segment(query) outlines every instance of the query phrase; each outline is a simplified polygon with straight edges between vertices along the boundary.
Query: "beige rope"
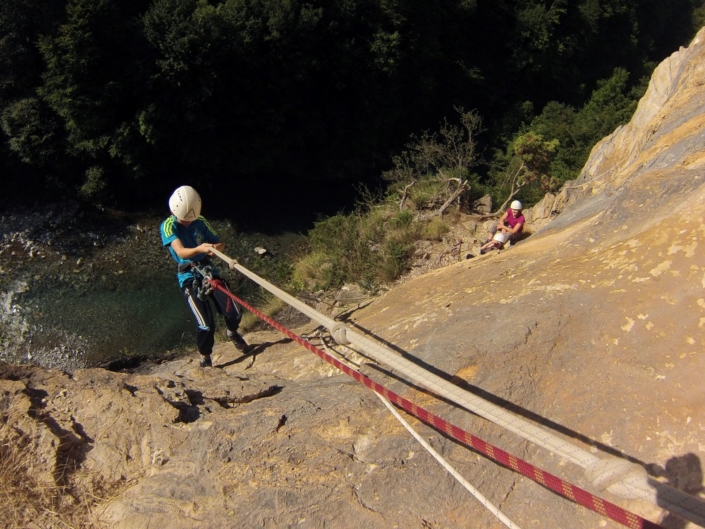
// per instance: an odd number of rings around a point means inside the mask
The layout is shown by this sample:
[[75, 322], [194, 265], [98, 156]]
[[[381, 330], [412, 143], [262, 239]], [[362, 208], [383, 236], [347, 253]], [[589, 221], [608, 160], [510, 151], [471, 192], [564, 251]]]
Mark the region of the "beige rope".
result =
[[559, 437], [551, 431], [535, 424], [459, 387], [411, 362], [392, 350], [375, 341], [324, 315], [250, 271], [220, 251], [213, 249], [212, 252], [227, 263], [231, 269], [235, 269], [313, 320], [325, 326], [337, 342], [346, 345], [351, 344], [375, 360], [392, 368], [408, 379], [486, 419], [585, 469], [587, 477], [598, 490], [606, 490], [622, 498], [629, 499], [640, 498], [705, 527], [705, 502], [648, 477], [644, 467], [610, 455], [601, 458]]

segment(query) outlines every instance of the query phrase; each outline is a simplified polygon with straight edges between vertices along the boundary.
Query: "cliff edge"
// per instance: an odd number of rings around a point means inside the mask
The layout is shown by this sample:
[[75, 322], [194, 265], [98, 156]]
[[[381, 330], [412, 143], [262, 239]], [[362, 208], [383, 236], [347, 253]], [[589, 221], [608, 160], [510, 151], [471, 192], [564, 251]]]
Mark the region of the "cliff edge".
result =
[[[702, 498], [702, 460], [705, 444], [705, 253], [705, 35], [702, 29], [689, 48], [679, 50], [658, 67], [632, 121], [597, 145], [579, 179], [528, 212], [536, 234], [507, 251], [463, 262], [414, 278], [345, 317], [349, 323], [391, 344], [469, 390], [482, 395], [592, 451], [612, 454], [640, 464], [655, 478]], [[31, 471], [37, 482], [60, 483], [76, 496], [99, 489], [107, 491], [94, 511], [95, 524], [122, 528], [171, 527], [452, 528], [501, 526], [419, 447], [370, 391], [272, 330], [249, 334], [255, 352], [243, 357], [229, 344], [220, 344], [214, 353], [215, 369], [199, 369], [196, 354], [127, 374], [89, 368], [72, 373], [0, 364], [1, 436], [35, 454]], [[620, 527], [613, 522], [564, 499], [413, 420], [412, 425], [472, 483], [521, 527]], [[358, 356], [352, 357], [364, 372], [404, 396], [494, 444], [587, 489], [591, 488], [579, 469], [472, 414], [439, 399]], [[685, 522], [644, 502], [619, 500], [606, 493], [604, 497], [668, 528], [686, 528]], [[313, 324], [298, 330], [316, 340]]]

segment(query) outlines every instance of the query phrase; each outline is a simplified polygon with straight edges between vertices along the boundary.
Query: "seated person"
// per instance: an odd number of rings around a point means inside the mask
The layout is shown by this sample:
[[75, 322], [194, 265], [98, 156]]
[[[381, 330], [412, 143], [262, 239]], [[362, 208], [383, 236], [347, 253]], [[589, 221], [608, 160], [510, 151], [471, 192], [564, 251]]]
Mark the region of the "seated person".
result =
[[493, 225], [488, 234], [488, 238], [479, 250], [481, 254], [494, 249], [502, 249], [506, 243], [516, 239], [521, 232], [526, 219], [521, 212], [522, 206], [520, 201], [514, 200], [511, 204], [509, 209], [502, 215], [497, 224]]

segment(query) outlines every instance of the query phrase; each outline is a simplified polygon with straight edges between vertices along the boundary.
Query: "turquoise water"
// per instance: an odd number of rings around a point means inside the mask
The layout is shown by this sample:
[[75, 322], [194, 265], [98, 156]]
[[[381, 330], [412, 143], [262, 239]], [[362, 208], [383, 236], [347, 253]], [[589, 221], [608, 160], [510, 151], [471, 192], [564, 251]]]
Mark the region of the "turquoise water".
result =
[[45, 333], [35, 333], [35, 347], [53, 347], [59, 344], [51, 343], [68, 333], [86, 345], [87, 349], [82, 356], [86, 365], [94, 365], [106, 360], [137, 355], [160, 355], [176, 350], [195, 347], [194, 326], [191, 313], [186, 304], [175, 280], [154, 281], [138, 289], [98, 290], [80, 294], [66, 294], [56, 295], [50, 292], [38, 295], [30, 301], [37, 308], [28, 319], [33, 328], [41, 328]]
[[[39, 262], [33, 260], [34, 268], [24, 270], [24, 281], [13, 286], [4, 282], [5, 298], [0, 319], [0, 336], [3, 346], [0, 358], [14, 363], [30, 361], [45, 366], [70, 370], [138, 357], [159, 357], [196, 349], [195, 322], [178, 286], [173, 262], [158, 243], [155, 222], [143, 229], [77, 264], [78, 258], [51, 257]], [[216, 227], [226, 243], [226, 253], [254, 272], [281, 284], [286, 275], [290, 251], [302, 237], [298, 234], [286, 233], [276, 236], [257, 234], [235, 234], [228, 224], [215, 222]], [[227, 279], [236, 295], [256, 304], [262, 297], [258, 286], [214, 259], [223, 277]], [[224, 323], [218, 315], [216, 339], [224, 339]], [[260, 256], [254, 251], [254, 247], [266, 247], [269, 251], [266, 256]], [[139, 252], [139, 258], [131, 260], [130, 253]], [[7, 302], [7, 292], [11, 293], [11, 302]]]

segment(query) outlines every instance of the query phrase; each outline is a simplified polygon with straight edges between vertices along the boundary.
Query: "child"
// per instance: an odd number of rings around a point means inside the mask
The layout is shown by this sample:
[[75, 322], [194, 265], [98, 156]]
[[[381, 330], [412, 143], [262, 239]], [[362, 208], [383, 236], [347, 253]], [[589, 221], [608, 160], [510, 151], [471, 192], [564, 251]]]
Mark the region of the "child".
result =
[[[206, 219], [200, 215], [201, 207], [201, 198], [194, 188], [187, 186], [181, 186], [175, 190], [169, 201], [169, 206], [173, 215], [164, 220], [160, 227], [162, 241], [177, 264], [177, 277], [188, 304], [195, 317], [197, 326], [197, 346], [201, 356], [200, 367], [212, 366], [211, 355], [214, 343], [215, 321], [209, 298], [213, 300], [218, 311], [224, 316], [227, 329], [226, 334], [240, 352], [247, 353], [249, 348], [247, 344], [237, 331], [242, 317], [241, 309], [222, 291], [216, 290], [210, 291], [204, 300], [198, 297], [198, 289], [203, 279], [193, 265], [200, 267], [210, 266], [214, 277], [218, 277], [218, 271], [210, 262], [208, 256], [212, 255], [211, 248], [223, 251], [224, 245]], [[227, 282], [220, 278], [225, 287], [229, 289]]]

